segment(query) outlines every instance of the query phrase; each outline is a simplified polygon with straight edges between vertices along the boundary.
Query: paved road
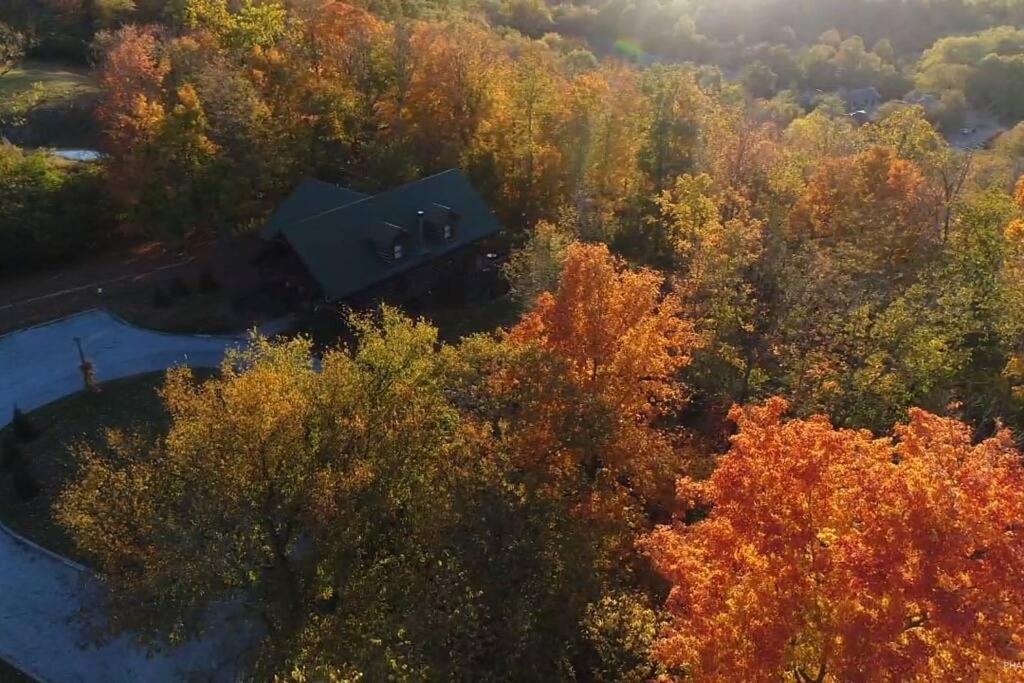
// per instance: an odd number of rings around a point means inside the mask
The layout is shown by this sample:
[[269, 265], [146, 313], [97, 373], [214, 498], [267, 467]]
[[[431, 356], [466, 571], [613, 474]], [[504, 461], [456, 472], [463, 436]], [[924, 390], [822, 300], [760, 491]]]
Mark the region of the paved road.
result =
[[[221, 628], [212, 638], [199, 643], [191, 643], [168, 652], [148, 654], [124, 636], [99, 645], [91, 644], [87, 627], [76, 615], [95, 606], [100, 584], [88, 570], [22, 539], [0, 525], [0, 657], [43, 682], [113, 683], [131, 681], [223, 680], [232, 678], [235, 658], [230, 645], [248, 640], [232, 628]], [[0, 337], [0, 427], [10, 421], [14, 404], [27, 411], [83, 389], [75, 338], [80, 338], [84, 354], [93, 362], [99, 382], [163, 369], [179, 363], [208, 368], [218, 365], [226, 350], [243, 342], [244, 336], [226, 337], [172, 335], [137, 328], [105, 312], [94, 310]], [[285, 321], [265, 326], [264, 332], [271, 335], [287, 327]]]

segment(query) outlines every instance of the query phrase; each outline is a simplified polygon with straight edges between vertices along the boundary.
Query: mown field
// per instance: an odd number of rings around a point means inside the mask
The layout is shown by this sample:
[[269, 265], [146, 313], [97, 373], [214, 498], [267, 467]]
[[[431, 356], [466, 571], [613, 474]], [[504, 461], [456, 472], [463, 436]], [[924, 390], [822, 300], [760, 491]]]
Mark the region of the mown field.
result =
[[0, 106], [6, 109], [18, 105], [26, 105], [33, 106], [58, 104], [97, 91], [96, 85], [88, 69], [82, 67], [59, 63], [34, 60], [27, 60], [0, 78]]

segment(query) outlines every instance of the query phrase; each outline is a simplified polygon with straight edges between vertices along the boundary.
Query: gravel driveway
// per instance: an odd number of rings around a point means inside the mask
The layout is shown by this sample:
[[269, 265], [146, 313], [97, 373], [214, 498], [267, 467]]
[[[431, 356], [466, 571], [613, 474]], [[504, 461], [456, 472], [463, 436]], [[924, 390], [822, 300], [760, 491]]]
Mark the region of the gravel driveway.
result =
[[[234, 676], [238, 645], [249, 640], [233, 628], [220, 628], [212, 638], [151, 655], [124, 636], [97, 645], [90, 642], [88, 629], [76, 616], [96, 605], [100, 583], [89, 570], [37, 546], [0, 525], [0, 657], [40, 681], [113, 683], [124, 681], [230, 680]], [[84, 354], [94, 365], [99, 382], [160, 370], [180, 363], [198, 367], [217, 367], [227, 349], [244, 343], [244, 335], [219, 337], [165, 334], [137, 328], [103, 311], [93, 310], [0, 337], [0, 427], [10, 421], [15, 404], [26, 412], [83, 389], [76, 338], [80, 340]], [[266, 325], [261, 331], [271, 335], [288, 328], [287, 320]]]
[[0, 657], [37, 680], [54, 683], [76, 682], [115, 683], [126, 682], [229, 681], [237, 677], [238, 650], [247, 640], [242, 629], [223, 628], [202, 641], [188, 643], [175, 649], [150, 654], [125, 635], [99, 644], [91, 642], [89, 625], [80, 618], [81, 610], [95, 604], [102, 586], [90, 571], [0, 530]]
[[[0, 428], [9, 422], [15, 405], [27, 412], [84, 388], [75, 338], [79, 339], [85, 356], [92, 362], [99, 382], [165, 369], [178, 364], [200, 367], [216, 367], [227, 349], [244, 343], [244, 333], [236, 336], [210, 336], [167, 334], [138, 328], [104, 311], [91, 310], [52, 322], [0, 336]], [[264, 326], [261, 331], [270, 336], [288, 328], [288, 321], [277, 321]]]

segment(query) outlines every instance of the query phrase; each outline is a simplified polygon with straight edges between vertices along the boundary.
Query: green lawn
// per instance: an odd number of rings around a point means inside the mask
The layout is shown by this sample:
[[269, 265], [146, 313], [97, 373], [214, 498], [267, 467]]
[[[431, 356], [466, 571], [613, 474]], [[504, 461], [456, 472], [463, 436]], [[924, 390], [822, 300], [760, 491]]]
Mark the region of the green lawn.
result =
[[[186, 298], [169, 297], [167, 306], [158, 308], [153, 303], [156, 285], [127, 292], [110, 298], [106, 306], [123, 319], [144, 328], [166, 332], [186, 334], [232, 334], [256, 326], [259, 321], [241, 314], [232, 306], [230, 293], [224, 290], [202, 292], [193, 284], [193, 292]], [[168, 285], [159, 285], [164, 291], [168, 291]]]
[[[163, 373], [152, 373], [104, 383], [99, 394], [84, 392], [67, 397], [32, 412], [27, 416], [40, 435], [36, 440], [21, 445], [21, 451], [42, 492], [35, 498], [24, 502], [15, 495], [11, 474], [0, 470], [0, 519], [13, 529], [47, 548], [66, 555], [75, 556], [73, 544], [51, 515], [51, 508], [54, 498], [75, 473], [75, 464], [69, 448], [82, 440], [98, 443], [106, 428], [130, 429], [135, 428], [149, 432], [167, 429], [168, 417], [156, 392], [163, 380]], [[0, 439], [7, 435], [5, 430], [0, 432]]]
[[[74, 546], [64, 531], [52, 518], [52, 505], [55, 498], [77, 472], [70, 447], [81, 442], [100, 443], [105, 429], [140, 429], [152, 434], [167, 430], [168, 417], [157, 394], [164, 373], [153, 373], [102, 384], [100, 393], [81, 392], [50, 404], [28, 414], [28, 418], [39, 434], [39, 438], [20, 446], [21, 453], [40, 488], [40, 495], [30, 500], [22, 500], [15, 494], [12, 474], [0, 469], [0, 520], [21, 534], [56, 552], [76, 558]], [[426, 311], [421, 313], [437, 325], [444, 340], [454, 342], [468, 334], [510, 326], [518, 320], [520, 311], [509, 297]], [[8, 435], [9, 429], [0, 431], [0, 444]], [[200, 377], [209, 377], [212, 371], [199, 371]]]
[[465, 336], [480, 332], [491, 332], [501, 327], [507, 328], [516, 324], [521, 316], [521, 308], [508, 296], [450, 307], [428, 309], [420, 314], [430, 320], [438, 328], [441, 339], [451, 343], [457, 342]]
[[0, 78], [0, 116], [10, 119], [22, 116], [35, 107], [45, 105], [56, 105], [69, 102], [83, 95], [87, 95], [98, 91], [92, 75], [87, 68], [59, 63], [31, 60], [27, 60]]
[[33, 680], [16, 669], [4, 661], [0, 659], [0, 683], [29, 683]]
[[[397, 303], [397, 308], [414, 319], [425, 319], [437, 328], [440, 340], [453, 345], [470, 334], [495, 332], [500, 328], [509, 328], [519, 322], [523, 312], [521, 307], [507, 295], [499, 298], [466, 302], [461, 304], [444, 306], [436, 305], [409, 310]], [[312, 338], [317, 354], [343, 343], [353, 343], [352, 330], [346, 326], [341, 305], [332, 310], [323, 311], [317, 315], [299, 318], [293, 332], [307, 335]], [[363, 308], [357, 312], [373, 314], [374, 308]]]
[[74, 98], [79, 95], [91, 93], [97, 90], [91, 73], [87, 68], [59, 63], [34, 60], [27, 60], [0, 78], [0, 100], [7, 101], [35, 88], [37, 83], [45, 96], [41, 103], [50, 103]]

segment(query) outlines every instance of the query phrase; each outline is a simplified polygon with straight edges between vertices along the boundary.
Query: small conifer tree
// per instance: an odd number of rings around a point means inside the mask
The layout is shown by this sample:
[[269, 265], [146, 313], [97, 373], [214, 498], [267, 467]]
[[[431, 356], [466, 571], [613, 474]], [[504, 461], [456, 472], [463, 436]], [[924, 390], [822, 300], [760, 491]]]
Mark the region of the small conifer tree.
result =
[[27, 442], [36, 439], [39, 435], [38, 431], [32, 421], [15, 405], [12, 421], [12, 427], [15, 438], [21, 442]]
[[188, 298], [192, 293], [191, 289], [182, 277], [176, 277], [170, 284], [169, 289], [172, 296], [176, 298]]
[[171, 307], [172, 301], [170, 296], [163, 288], [158, 286], [154, 289], [152, 302], [154, 307], [159, 309]]
[[13, 471], [18, 463], [22, 458], [20, 447], [15, 439], [11, 435], [2, 442], [2, 461], [3, 469], [7, 471]]
[[212, 273], [210, 270], [203, 270], [200, 276], [199, 283], [199, 287], [200, 291], [207, 293], [219, 290], [221, 286], [220, 283]]
[[13, 480], [15, 492], [20, 499], [25, 500], [29, 500], [34, 498], [40, 494], [40, 487], [24, 459], [18, 459], [12, 470]]

